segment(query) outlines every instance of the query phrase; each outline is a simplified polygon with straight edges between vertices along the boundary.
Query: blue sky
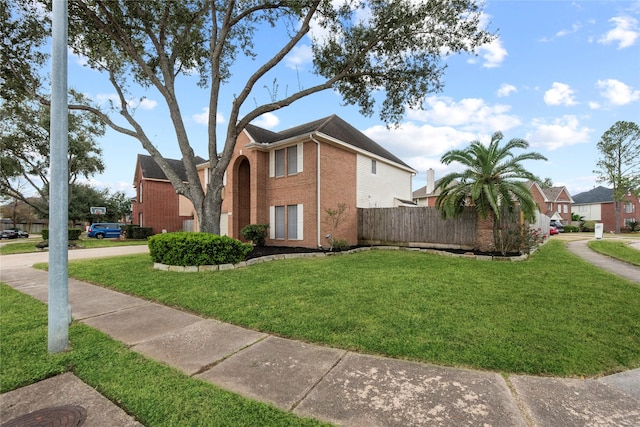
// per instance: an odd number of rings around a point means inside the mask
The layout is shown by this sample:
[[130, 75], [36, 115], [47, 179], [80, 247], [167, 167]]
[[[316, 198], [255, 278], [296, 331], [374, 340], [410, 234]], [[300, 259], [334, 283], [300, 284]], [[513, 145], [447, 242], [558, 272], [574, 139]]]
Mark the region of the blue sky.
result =
[[[376, 116], [364, 117], [353, 106], [345, 106], [338, 94], [330, 91], [315, 95], [254, 121], [256, 125], [275, 131], [281, 130], [336, 113], [418, 171], [413, 184], [414, 190], [424, 185], [428, 168], [435, 168], [436, 179], [458, 167], [440, 165], [440, 158], [447, 150], [465, 148], [473, 139], [487, 142], [494, 131], [502, 131], [506, 139], [525, 138], [530, 144], [530, 150], [543, 154], [549, 160], [526, 163], [526, 168], [543, 178], [551, 178], [555, 185], [566, 186], [573, 195], [598, 186], [594, 172], [599, 155], [596, 145], [602, 134], [618, 120], [640, 122], [640, 1], [520, 1], [490, 0], [485, 4], [484, 24], [500, 36], [491, 44], [480, 48], [475, 55], [458, 55], [445, 58], [444, 91], [425, 97], [423, 111], [409, 111], [399, 128], [389, 130]], [[106, 170], [91, 181], [94, 185], [134, 195], [132, 185], [136, 154], [146, 154], [137, 140], [110, 131], [98, 141], [103, 150]], [[281, 95], [314, 83], [307, 39], [287, 58], [285, 62], [254, 90], [248, 107], [267, 102], [275, 89]], [[158, 93], [135, 91], [135, 95], [144, 96], [135, 113], [164, 157], [181, 158], [164, 102]], [[206, 158], [206, 122], [202, 119], [206, 110], [208, 93], [196, 86], [193, 77], [179, 84], [182, 111], [196, 154]], [[115, 94], [105, 76], [83, 67], [83, 59], [69, 54], [69, 85], [103, 103]], [[243, 58], [228, 87], [223, 88], [218, 116], [224, 129], [233, 94], [238, 92], [248, 72], [262, 63]], [[284, 39], [274, 31], [257, 38], [258, 59], [266, 57]]]

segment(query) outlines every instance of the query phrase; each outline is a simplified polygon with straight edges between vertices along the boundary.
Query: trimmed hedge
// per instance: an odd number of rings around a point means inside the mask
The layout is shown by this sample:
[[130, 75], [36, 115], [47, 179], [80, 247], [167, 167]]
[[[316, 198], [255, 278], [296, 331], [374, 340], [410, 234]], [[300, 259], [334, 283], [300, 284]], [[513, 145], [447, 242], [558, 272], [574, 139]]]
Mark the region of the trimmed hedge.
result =
[[141, 227], [138, 225], [127, 225], [123, 227], [125, 238], [130, 239], [146, 239], [153, 235], [153, 229], [150, 227]]
[[255, 245], [260, 247], [265, 246], [266, 239], [268, 235], [268, 231], [269, 224], [250, 224], [246, 226], [241, 230], [242, 236], [246, 239], [252, 241]]
[[168, 265], [185, 266], [215, 265], [224, 264], [235, 264], [244, 260], [248, 254], [253, 248], [251, 244], [243, 243], [236, 239], [229, 237], [200, 232], [177, 232], [157, 234], [149, 238], [149, 244], [150, 254], [154, 262]]
[[[83, 230], [81, 229], [71, 228], [69, 229], [68, 230], [68, 239], [69, 241], [78, 240]], [[47, 229], [43, 229], [41, 233], [42, 235], [42, 239], [48, 241], [49, 237], [49, 230]]]

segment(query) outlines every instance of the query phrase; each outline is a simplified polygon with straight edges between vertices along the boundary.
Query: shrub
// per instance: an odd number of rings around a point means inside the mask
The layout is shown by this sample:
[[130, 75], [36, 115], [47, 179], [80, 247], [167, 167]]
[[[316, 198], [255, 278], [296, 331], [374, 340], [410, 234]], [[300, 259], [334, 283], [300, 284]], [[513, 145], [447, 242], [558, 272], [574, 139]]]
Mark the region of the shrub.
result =
[[265, 245], [267, 234], [268, 224], [250, 224], [245, 226], [241, 231], [242, 236], [246, 239], [252, 241], [254, 245], [261, 247]]
[[153, 233], [153, 229], [149, 227], [141, 227], [138, 225], [127, 225], [123, 227], [125, 238], [132, 239], [146, 239], [150, 237]]
[[582, 226], [582, 230], [585, 232], [594, 232], [595, 230], [595, 221], [585, 221], [583, 225]]
[[494, 240], [496, 249], [504, 256], [510, 253], [531, 254], [545, 239], [545, 233], [539, 228], [534, 228], [527, 225], [513, 225], [500, 227], [495, 231]]
[[252, 245], [244, 243], [230, 237], [200, 232], [176, 232], [157, 234], [149, 238], [149, 247], [151, 256], [154, 262], [170, 265], [185, 266], [215, 265], [222, 264], [234, 264], [244, 260], [246, 256], [252, 249]]
[[577, 232], [579, 231], [579, 227], [570, 225], [566, 225], [563, 228], [565, 233], [566, 232]]
[[[69, 230], [68, 228], [68, 239], [69, 241], [78, 240], [83, 230], [74, 228], [70, 228]], [[41, 234], [43, 239], [48, 241], [49, 237], [49, 230], [47, 229], [43, 229]]]
[[350, 249], [350, 245], [348, 241], [344, 239], [338, 239], [333, 241], [333, 250], [340, 251], [345, 251]]

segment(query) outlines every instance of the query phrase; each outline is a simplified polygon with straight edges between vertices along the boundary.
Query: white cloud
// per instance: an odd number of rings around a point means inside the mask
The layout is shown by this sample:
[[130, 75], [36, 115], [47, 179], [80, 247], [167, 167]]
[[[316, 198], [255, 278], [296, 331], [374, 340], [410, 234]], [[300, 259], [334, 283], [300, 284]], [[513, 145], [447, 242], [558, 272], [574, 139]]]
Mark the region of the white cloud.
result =
[[591, 100], [588, 104], [590, 109], [597, 110], [601, 108], [601, 106], [598, 102], [592, 101]]
[[157, 105], [157, 101], [151, 100], [147, 98], [143, 98], [139, 99], [132, 99], [128, 101], [129, 106], [135, 109], [136, 108], [141, 108], [145, 110], [150, 110], [154, 109]]
[[[440, 163], [441, 156], [446, 152], [452, 149], [462, 148], [472, 141], [488, 138], [488, 135], [465, 131], [446, 126], [438, 127], [427, 124], [420, 124], [412, 122], [405, 122], [398, 128], [389, 129], [381, 124], [361, 131], [366, 135], [377, 142], [400, 158], [419, 173], [423, 173], [429, 168], [434, 168], [439, 176], [454, 169]], [[415, 183], [419, 186], [424, 184]]]
[[608, 21], [614, 23], [614, 28], [598, 39], [599, 44], [603, 44], [618, 43], [618, 49], [621, 49], [633, 46], [640, 35], [640, 30], [638, 27], [638, 22], [635, 18], [628, 16], [623, 16], [619, 17], [613, 17]]
[[599, 80], [596, 85], [601, 91], [601, 95], [608, 100], [610, 104], [618, 106], [625, 105], [640, 99], [640, 90], [635, 90], [630, 86], [629, 86], [624, 83], [614, 79], [610, 79], [606, 80]]
[[569, 30], [565, 29], [558, 32], [556, 34], [557, 37], [563, 37], [570, 34], [575, 33], [580, 30], [582, 26], [580, 23], [575, 23], [577, 24], [573, 24], [571, 29]]
[[[488, 68], [492, 68], [499, 67], [508, 55], [507, 50], [503, 47], [500, 39], [496, 37], [496, 39], [490, 42], [481, 46], [477, 49], [477, 53], [484, 59], [483, 67]], [[472, 58], [469, 62], [475, 62]]]
[[[140, 108], [144, 110], [154, 110], [157, 106], [157, 101], [144, 97], [142, 98], [132, 98], [126, 101], [129, 108], [135, 109]], [[104, 105], [108, 104], [119, 105], [120, 101], [118, 95], [114, 93], [110, 93], [106, 94], [102, 93], [96, 95], [95, 99], [99, 104]]]
[[448, 97], [432, 96], [425, 99], [425, 110], [409, 110], [407, 115], [408, 119], [417, 120], [434, 125], [458, 127], [465, 131], [491, 134], [496, 131], [505, 131], [521, 124], [520, 120], [517, 116], [509, 114], [511, 107], [503, 104], [489, 105], [483, 100], [478, 98], [465, 98], [458, 102]]
[[294, 47], [290, 53], [286, 56], [285, 61], [286, 66], [292, 69], [297, 69], [304, 65], [312, 62], [313, 57], [312, 50], [310, 45], [300, 45]]
[[[208, 125], [209, 109], [208, 107], [202, 109], [202, 113], [192, 115], [191, 117], [194, 121], [196, 123], [204, 125]], [[224, 117], [219, 111], [216, 115], [216, 120], [217, 124], [220, 124], [225, 122], [226, 121]]]
[[558, 105], [571, 106], [577, 104], [573, 96], [574, 92], [569, 85], [562, 83], [554, 82], [551, 89], [547, 90], [544, 95], [544, 100], [547, 105]]
[[532, 121], [532, 125], [535, 129], [527, 134], [525, 138], [533, 147], [541, 147], [550, 150], [554, 150], [559, 148], [565, 146], [589, 142], [589, 136], [593, 129], [581, 125], [577, 117], [573, 115], [567, 115], [556, 119], [549, 123], [543, 119], [537, 118]]
[[279, 124], [280, 120], [275, 114], [271, 113], [265, 113], [251, 123], [254, 125], [267, 129], [271, 129], [274, 128]]
[[503, 83], [500, 87], [497, 92], [497, 96], [500, 97], [506, 97], [513, 93], [517, 92], [517, 88], [514, 85]]

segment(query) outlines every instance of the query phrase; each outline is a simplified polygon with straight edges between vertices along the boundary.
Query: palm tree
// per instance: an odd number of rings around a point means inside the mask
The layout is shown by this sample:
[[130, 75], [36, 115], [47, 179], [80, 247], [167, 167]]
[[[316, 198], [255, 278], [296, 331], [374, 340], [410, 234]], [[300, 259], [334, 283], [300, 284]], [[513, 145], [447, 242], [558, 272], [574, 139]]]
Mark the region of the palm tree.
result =
[[452, 150], [442, 155], [441, 162], [447, 165], [457, 161], [467, 168], [460, 172], [453, 172], [440, 179], [436, 187], [440, 192], [436, 200], [436, 207], [441, 210], [443, 218], [460, 216], [466, 206], [474, 206], [480, 219], [489, 219], [493, 228], [494, 220], [500, 221], [504, 210], [512, 212], [517, 203], [526, 220], [534, 220], [537, 209], [536, 203], [526, 184], [527, 180], [540, 181], [535, 175], [525, 169], [521, 163], [526, 160], [548, 160], [543, 155], [533, 152], [515, 155], [511, 151], [515, 149], [525, 149], [529, 147], [528, 142], [522, 139], [511, 139], [503, 147], [499, 147], [504, 135], [500, 132], [494, 132], [488, 147], [477, 141], [471, 142], [470, 146], [463, 150]]

